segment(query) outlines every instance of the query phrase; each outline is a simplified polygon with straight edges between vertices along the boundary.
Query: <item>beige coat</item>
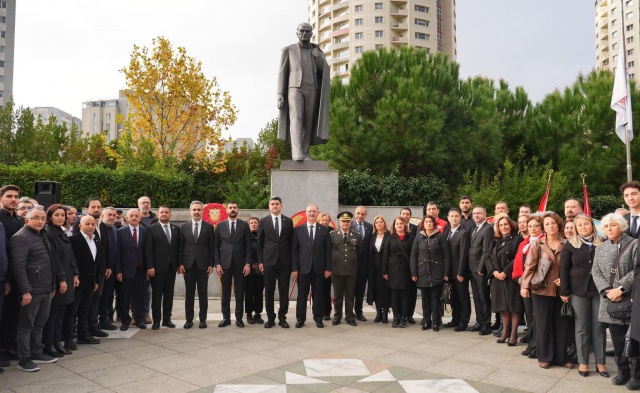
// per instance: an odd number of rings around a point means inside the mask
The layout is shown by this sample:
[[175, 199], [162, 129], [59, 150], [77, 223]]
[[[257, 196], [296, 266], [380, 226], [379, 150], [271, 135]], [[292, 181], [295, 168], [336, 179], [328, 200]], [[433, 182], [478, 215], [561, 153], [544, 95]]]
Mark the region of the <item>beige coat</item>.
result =
[[545, 238], [531, 240], [529, 249], [524, 266], [524, 271], [521, 282], [521, 288], [529, 289], [531, 280], [536, 270], [542, 253], [553, 262], [549, 271], [546, 277], [546, 287], [539, 290], [532, 290], [532, 293], [543, 296], [558, 296], [559, 291], [559, 287], [555, 285], [554, 281], [560, 277], [560, 255], [566, 239], [560, 238], [561, 246], [554, 253], [548, 245]]

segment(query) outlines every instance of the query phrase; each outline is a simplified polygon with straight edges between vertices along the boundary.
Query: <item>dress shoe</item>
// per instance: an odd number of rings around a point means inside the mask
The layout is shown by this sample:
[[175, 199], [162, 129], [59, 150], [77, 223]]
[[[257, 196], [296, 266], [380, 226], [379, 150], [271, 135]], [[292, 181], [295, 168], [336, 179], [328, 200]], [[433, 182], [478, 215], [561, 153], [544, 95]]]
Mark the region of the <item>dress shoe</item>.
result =
[[442, 327], [447, 328], [457, 327], [458, 325], [459, 324], [452, 322], [454, 321], [451, 321], [447, 323], [442, 325]]
[[467, 329], [467, 325], [460, 325], [454, 328], [455, 333], [456, 332], [460, 332], [468, 330]]
[[501, 325], [500, 322], [501, 321], [496, 320], [496, 322], [495, 322], [491, 325], [490, 326], [491, 330], [495, 330], [499, 329]]
[[304, 322], [302, 321], [297, 321], [295, 325], [295, 328], [302, 328], [304, 326]]
[[275, 326], [275, 322], [272, 320], [268, 320], [264, 325], [265, 328], [271, 328]]
[[145, 314], [143, 318], [143, 322], [146, 324], [150, 324], [152, 323], [152, 319], [150, 318], [149, 314]]
[[388, 309], [387, 311], [383, 311], [382, 316], [382, 321], [380, 321], [384, 324], [388, 324], [389, 320], [388, 319]]
[[498, 329], [494, 334], [495, 337], [501, 337], [503, 333], [502, 329]]
[[521, 352], [522, 357], [523, 356], [527, 356], [528, 358], [529, 354], [530, 354], [528, 349], [527, 349]]
[[19, 358], [15, 349], [11, 348], [3, 351], [2, 352], [2, 356], [7, 359], [10, 360], [19, 360]]
[[231, 324], [230, 320], [226, 318], [225, 317], [218, 325], [218, 327], [221, 328], [225, 327]]
[[631, 379], [629, 375], [623, 374], [618, 374], [617, 376], [612, 379], [612, 383], [619, 386], [624, 385]]
[[284, 320], [280, 320], [278, 324], [280, 327], [284, 328], [288, 328], [290, 327], [288, 323]]
[[168, 320], [169, 321], [163, 321], [161, 325], [169, 328], [175, 328], [176, 326], [172, 321]]
[[381, 312], [377, 312], [373, 322], [376, 323], [380, 323], [382, 320], [382, 314]]
[[438, 325], [434, 325], [433, 327], [433, 331], [436, 332], [440, 331], [440, 326]]
[[110, 335], [97, 327], [93, 327], [88, 329], [89, 334], [95, 337], [100, 337], [102, 338], [107, 337]]
[[485, 327], [486, 328], [482, 328], [479, 332], [479, 335], [484, 336], [489, 335], [493, 332], [490, 329]]
[[332, 319], [331, 318], [330, 315], [325, 315], [323, 318], [324, 321], [328, 321]]
[[407, 319], [405, 318], [401, 318], [399, 326], [401, 328], [406, 328], [407, 323]]
[[[73, 353], [71, 351], [64, 348], [61, 342], [58, 343], [54, 344], [54, 349], [55, 347], [56, 351], [61, 353], [65, 355], [69, 355]], [[1, 363], [0, 366], [1, 368]]]
[[117, 326], [114, 325], [114, 324], [108, 322], [104, 323], [100, 323], [99, 328], [102, 330], [106, 330], [110, 331], [117, 330]]
[[579, 375], [583, 377], [587, 377], [589, 376], [589, 372], [588, 370], [586, 371], [578, 371]]
[[257, 314], [253, 316], [253, 320], [254, 318], [257, 324], [258, 322], [261, 326], [264, 322], [264, 318], [263, 320], [261, 316], [259, 315], [261, 314]]
[[241, 320], [237, 320], [235, 323], [236, 326], [240, 328], [244, 328], [245, 326], [244, 322]]
[[550, 368], [550, 364], [546, 362], [540, 362], [539, 365], [539, 367], [544, 369], [548, 369]]
[[398, 318], [393, 318], [392, 324], [392, 328], [397, 328], [399, 327], [400, 319]]
[[207, 324], [206, 321], [200, 321], [199, 325], [199, 329], [203, 329], [207, 328]]
[[346, 321], [348, 322], [347, 323], [351, 326], [357, 326], [357, 324], [354, 319], [350, 319]]
[[428, 330], [430, 328], [428, 324], [427, 323], [423, 323], [421, 327], [421, 330]]
[[627, 389], [628, 390], [640, 390], [640, 381], [639, 379], [631, 378], [625, 385], [625, 386]]
[[528, 358], [531, 359], [537, 359], [537, 354], [535, 353], [529, 353]]
[[140, 329], [146, 329], [147, 327], [146, 328], [146, 323], [140, 322], [136, 324], [136, 327]]
[[247, 323], [250, 324], [255, 324], [255, 319], [254, 319], [252, 314], [251, 313], [247, 313]]
[[189, 329], [193, 327], [193, 322], [191, 321], [187, 321], [183, 326], [184, 329]]
[[524, 336], [520, 339], [520, 341], [521, 343], [526, 344], [528, 343], [528, 336], [526, 335]]
[[482, 326], [480, 324], [476, 323], [475, 325], [467, 329], [468, 331], [475, 332], [479, 332], [482, 328]]
[[407, 319], [406, 317], [406, 322], [410, 324], [416, 324], [416, 322], [414, 318], [412, 317], [408, 317]]
[[615, 350], [613, 349], [609, 350], [607, 350], [605, 351], [605, 355], [611, 357], [615, 357]]
[[514, 342], [507, 342], [507, 346], [512, 347], [517, 345], [517, 340]]
[[365, 316], [364, 316], [362, 312], [358, 313], [356, 313], [356, 319], [360, 321], [366, 322], [367, 320]]
[[602, 377], [609, 378], [610, 376], [609, 372], [607, 370], [601, 371], [596, 367], [597, 369], [597, 371]]
[[332, 321], [332, 325], [335, 326], [340, 324], [341, 322], [341, 320], [339, 319], [335, 319]]
[[77, 343], [80, 344], [100, 344], [100, 340], [92, 336], [82, 336], [78, 338]]
[[574, 364], [570, 362], [567, 362], [562, 365], [563, 367], [568, 369], [572, 369], [574, 368]]
[[506, 339], [500, 339], [496, 340], [496, 343], [501, 343], [499, 344], [506, 343]]
[[43, 351], [46, 354], [52, 357], [57, 358], [62, 357], [65, 355], [63, 353], [59, 352], [51, 345], [49, 346], [44, 346]]
[[156, 322], [155, 321], [152, 325], [152, 330], [159, 330], [160, 328], [160, 323]]
[[78, 349], [77, 345], [71, 340], [67, 341], [65, 341], [64, 348], [65, 349], [72, 351], [74, 351]]
[[316, 320], [316, 327], [319, 328], [324, 328], [324, 322], [323, 324], [322, 320], [318, 320], [317, 322]]

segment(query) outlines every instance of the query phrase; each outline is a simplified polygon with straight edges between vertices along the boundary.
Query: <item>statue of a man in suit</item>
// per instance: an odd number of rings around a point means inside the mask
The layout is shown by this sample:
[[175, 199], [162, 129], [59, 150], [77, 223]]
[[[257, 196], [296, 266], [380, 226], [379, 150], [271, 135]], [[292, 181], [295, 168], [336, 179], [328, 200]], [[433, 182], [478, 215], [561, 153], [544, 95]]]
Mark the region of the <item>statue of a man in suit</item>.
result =
[[297, 28], [298, 43], [283, 48], [279, 72], [277, 106], [280, 111], [278, 137], [292, 145], [292, 159], [296, 161], [306, 161], [311, 160], [309, 152], [310, 145], [327, 143], [328, 137], [329, 73], [329, 67], [325, 57], [318, 45], [310, 42], [312, 34], [312, 26], [307, 23], [301, 23]]

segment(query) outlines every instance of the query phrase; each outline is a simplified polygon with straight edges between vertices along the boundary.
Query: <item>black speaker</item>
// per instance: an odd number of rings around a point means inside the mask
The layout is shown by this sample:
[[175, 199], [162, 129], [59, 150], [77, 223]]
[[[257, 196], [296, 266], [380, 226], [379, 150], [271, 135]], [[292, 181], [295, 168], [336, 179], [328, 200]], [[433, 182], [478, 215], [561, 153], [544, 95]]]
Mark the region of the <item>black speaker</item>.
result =
[[40, 205], [44, 206], [45, 210], [53, 204], [60, 203], [61, 193], [61, 187], [60, 183], [55, 182], [51, 181], [36, 181], [35, 183], [34, 196]]

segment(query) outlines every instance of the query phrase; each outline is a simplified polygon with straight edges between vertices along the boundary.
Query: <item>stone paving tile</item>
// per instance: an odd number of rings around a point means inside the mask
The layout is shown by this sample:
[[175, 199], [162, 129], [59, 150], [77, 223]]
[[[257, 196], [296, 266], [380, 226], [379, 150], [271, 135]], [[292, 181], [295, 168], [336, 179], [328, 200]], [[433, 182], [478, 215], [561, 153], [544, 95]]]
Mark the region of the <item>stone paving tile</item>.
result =
[[175, 372], [204, 365], [209, 363], [208, 361], [185, 354], [181, 353], [177, 353], [172, 355], [144, 360], [141, 364], [146, 367], [160, 372], [166, 374], [174, 373]]
[[229, 360], [234, 358], [251, 354], [251, 352], [246, 351], [233, 347], [229, 345], [213, 345], [199, 350], [189, 351], [188, 355], [202, 359], [210, 363], [215, 363], [220, 361]]
[[312, 348], [308, 347], [304, 342], [305, 346], [297, 345], [291, 345], [291, 344], [273, 348], [260, 352], [264, 354], [282, 359], [291, 362], [291, 361], [300, 360], [311, 358], [320, 354], [328, 351], [328, 349], [324, 349]]
[[365, 344], [354, 344], [356, 345], [345, 346], [340, 348], [340, 352], [345, 354], [350, 358], [355, 358], [375, 360], [382, 359], [386, 356], [391, 354], [397, 352], [397, 349], [391, 348], [381, 348], [377, 346], [373, 345]]
[[379, 360], [387, 364], [421, 370], [425, 370], [447, 359], [445, 357], [433, 356], [423, 354], [419, 354], [411, 352], [398, 351], [380, 358]]
[[189, 352], [197, 350], [202, 349], [212, 344], [202, 340], [195, 337], [182, 337], [182, 338], [167, 342], [159, 343], [156, 345], [178, 352]]
[[344, 388], [351, 389], [356, 389], [360, 392], [372, 392], [377, 391], [382, 388], [390, 384], [397, 384], [397, 382], [387, 381], [381, 381], [377, 382], [355, 382]]
[[278, 347], [282, 345], [282, 343], [277, 341], [265, 340], [262, 338], [250, 338], [243, 341], [235, 342], [231, 343], [230, 345], [236, 348], [239, 348], [251, 352], [258, 352], [267, 351], [270, 349]]
[[0, 385], [3, 388], [10, 388], [37, 383], [42, 383], [54, 379], [73, 375], [73, 373], [56, 363], [52, 364], [43, 364], [39, 365], [41, 371], [35, 372], [24, 372], [17, 369], [17, 361], [11, 361], [11, 367], [4, 368], [5, 372], [0, 377]]
[[137, 364], [127, 364], [123, 365], [84, 373], [80, 374], [89, 380], [108, 388], [113, 388], [116, 386], [130, 384], [142, 380], [163, 375], [156, 371]]
[[432, 372], [457, 378], [481, 381], [481, 380], [498, 369], [498, 367], [492, 366], [482, 365], [458, 361], [451, 359], [447, 359], [443, 361], [427, 368], [426, 370]]
[[550, 374], [545, 377], [541, 377], [537, 375], [528, 373], [523, 371], [516, 373], [510, 370], [502, 369], [497, 369], [497, 370], [481, 379], [480, 382], [499, 385], [516, 389], [520, 389], [535, 393], [538, 392], [548, 392], [561, 378]]
[[114, 387], [113, 391], [121, 393], [140, 392], [168, 392], [175, 393], [190, 392], [198, 389], [198, 387], [182, 380], [165, 375], [159, 376], [124, 385]]
[[248, 374], [244, 371], [233, 368], [221, 368], [219, 364], [207, 364], [205, 365], [196, 367], [172, 373], [169, 376], [197, 386], [201, 388], [214, 385], [238, 378]]
[[58, 359], [58, 362], [64, 362], [68, 360], [77, 359], [83, 357], [101, 354], [105, 352], [104, 350], [99, 348], [106, 348], [110, 346], [106, 344], [90, 345], [79, 345], [78, 347], [79, 349], [75, 351], [70, 355], [67, 355], [63, 357]]
[[73, 374], [68, 376], [49, 380], [27, 385], [14, 387], [12, 389], [13, 392], [18, 393], [45, 392], [50, 393], [71, 393], [92, 392], [105, 388], [79, 375]]
[[[91, 348], [100, 351], [100, 353], [105, 353], [112, 352], [125, 349], [130, 349], [142, 346], [150, 345], [146, 342], [135, 338], [130, 339], [110, 339], [106, 342], [96, 345], [92, 345]], [[64, 359], [71, 358], [80, 351], [75, 351], [72, 355], [65, 356]], [[84, 354], [84, 350], [79, 353]], [[84, 349], [86, 347], [80, 347]]]
[[152, 329], [147, 329], [143, 331], [138, 332], [133, 338], [150, 344], [156, 344], [169, 342], [185, 338], [185, 335], [181, 332], [178, 331], [178, 329], [183, 330], [177, 327], [176, 329], [161, 329], [157, 331], [153, 331]]
[[263, 354], [250, 353], [250, 354], [238, 357], [234, 357], [233, 359], [224, 360], [217, 363], [220, 367], [224, 368], [228, 367], [238, 369], [243, 371], [247, 374], [251, 374], [268, 369], [269, 369], [288, 363], [288, 361]]
[[129, 363], [130, 361], [109, 353], [100, 353], [102, 354], [93, 355], [80, 358], [71, 359], [60, 364], [63, 367], [75, 373], [80, 373], [103, 369], [106, 368], [118, 366]]
[[128, 349], [124, 349], [117, 351], [111, 352], [111, 354], [130, 361], [135, 362], [140, 362], [149, 359], [166, 356], [178, 353], [178, 352], [162, 347], [158, 345], [147, 345], [145, 346], [138, 347], [132, 350]]

